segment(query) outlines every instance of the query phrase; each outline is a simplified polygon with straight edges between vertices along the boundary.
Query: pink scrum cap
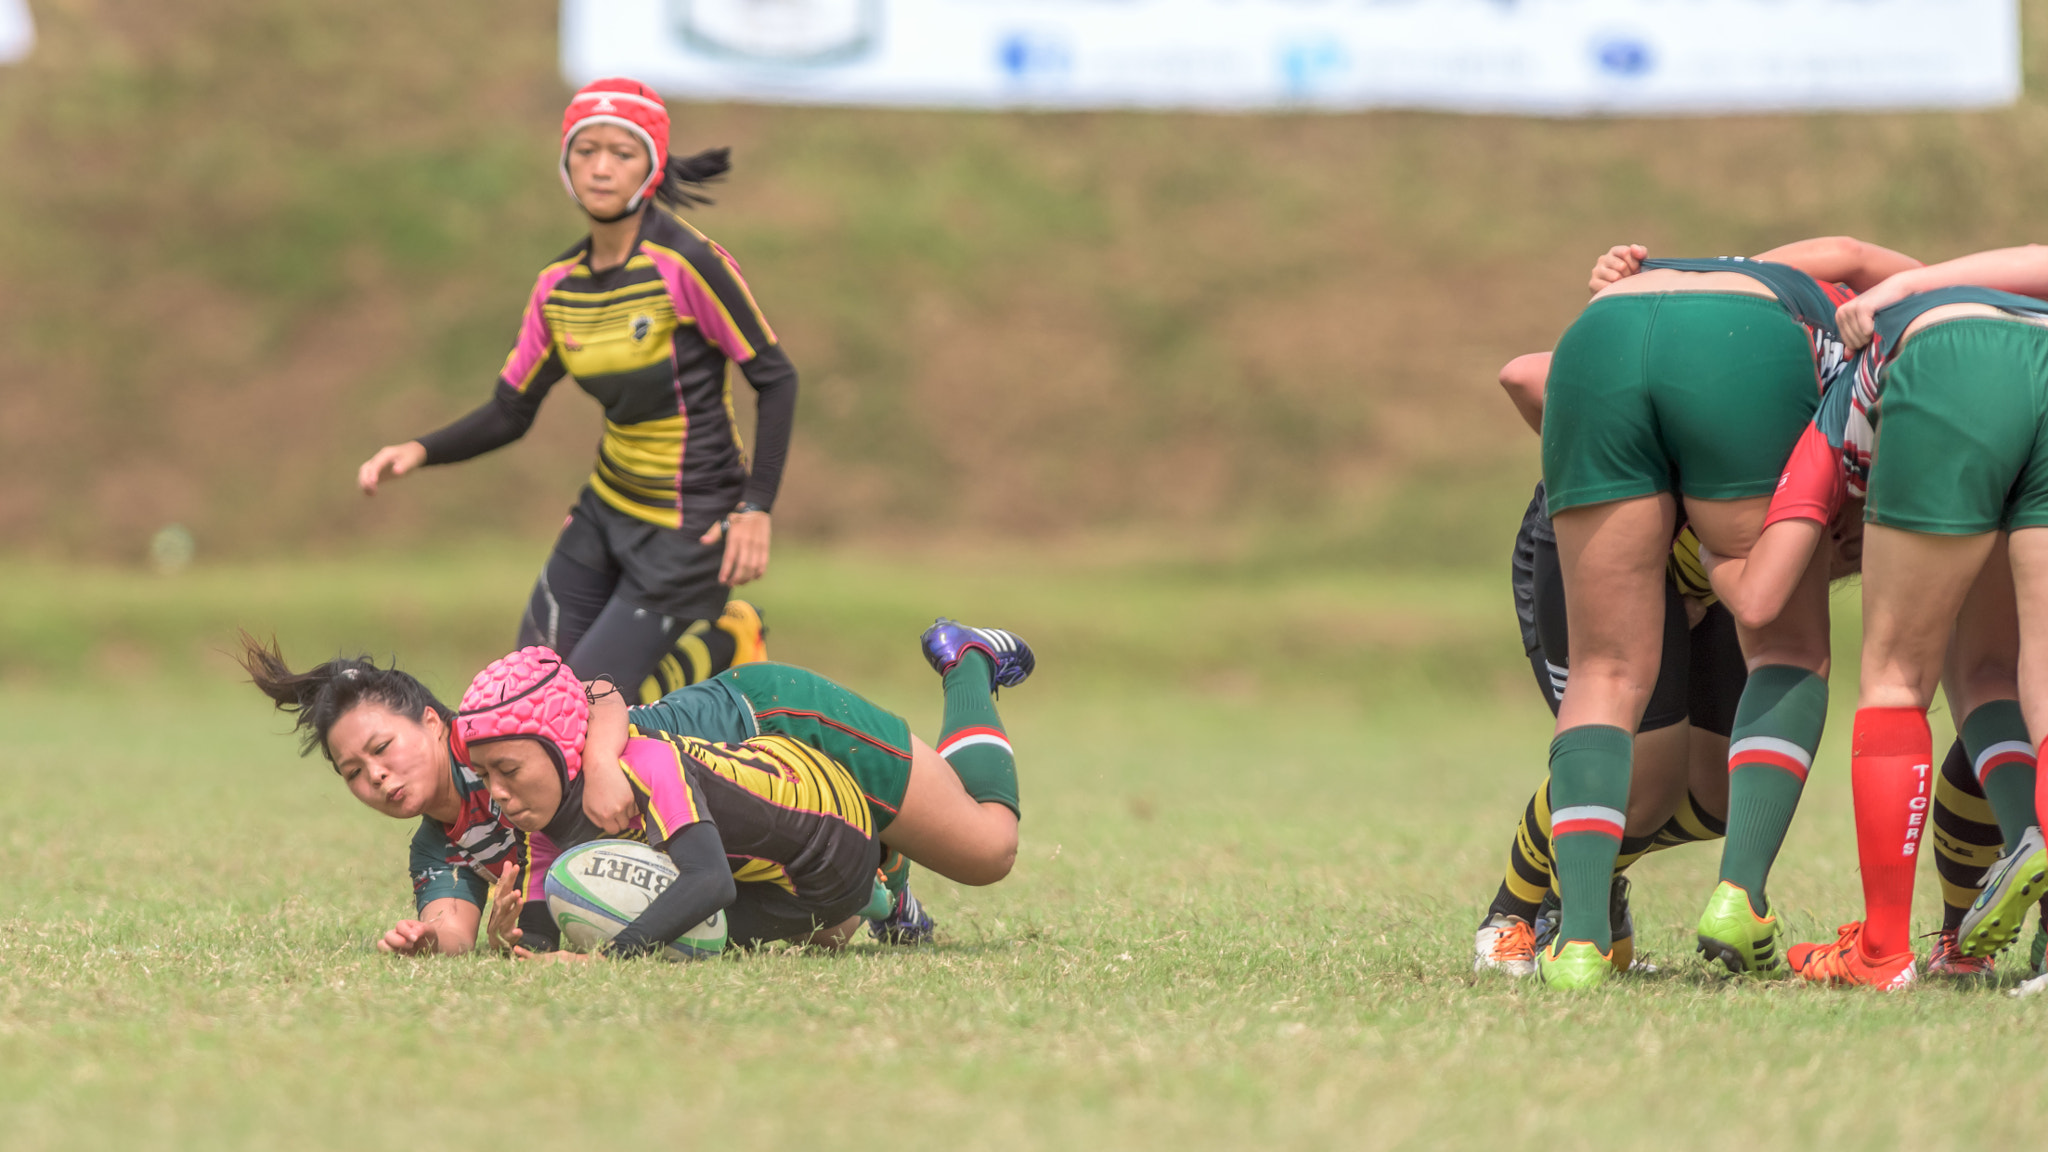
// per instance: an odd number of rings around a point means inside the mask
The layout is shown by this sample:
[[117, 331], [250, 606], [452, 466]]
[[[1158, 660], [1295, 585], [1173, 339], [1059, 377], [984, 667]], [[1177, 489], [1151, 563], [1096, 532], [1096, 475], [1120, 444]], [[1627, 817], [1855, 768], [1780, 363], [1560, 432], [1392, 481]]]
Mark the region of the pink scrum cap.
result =
[[647, 149], [652, 162], [647, 179], [629, 200], [626, 212], [637, 210], [647, 195], [660, 184], [666, 169], [670, 120], [663, 102], [654, 90], [629, 78], [608, 78], [592, 82], [574, 94], [563, 116], [559, 171], [565, 187], [575, 197], [568, 170], [569, 145], [580, 130], [599, 123], [620, 126], [637, 136]]
[[476, 676], [462, 698], [453, 727], [453, 747], [458, 758], [468, 765], [472, 745], [512, 738], [531, 738], [548, 750], [567, 780], [574, 780], [580, 771], [590, 708], [584, 685], [552, 649], [533, 645], [496, 660]]

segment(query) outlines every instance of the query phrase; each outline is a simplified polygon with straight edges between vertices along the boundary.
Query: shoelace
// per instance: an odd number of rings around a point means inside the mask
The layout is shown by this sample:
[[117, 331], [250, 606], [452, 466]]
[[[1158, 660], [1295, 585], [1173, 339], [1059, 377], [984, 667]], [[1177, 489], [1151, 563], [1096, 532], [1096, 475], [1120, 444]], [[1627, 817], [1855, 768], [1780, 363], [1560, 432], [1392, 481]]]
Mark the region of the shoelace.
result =
[[1848, 978], [1849, 951], [1857, 947], [1861, 932], [1861, 923], [1853, 923], [1840, 926], [1837, 941], [1820, 947], [1809, 961], [1806, 971], [1820, 978], [1833, 980]]
[[1525, 922], [1515, 921], [1498, 931], [1490, 958], [1497, 962], [1534, 960], [1535, 940], [1533, 928]]
[[1925, 935], [1921, 938], [1933, 937], [1936, 941], [1929, 953], [1926, 967], [1930, 973], [1944, 970], [1965, 974], [1994, 971], [1992, 958], [1969, 957], [1960, 952], [1959, 932], [1947, 930], [1939, 930]]

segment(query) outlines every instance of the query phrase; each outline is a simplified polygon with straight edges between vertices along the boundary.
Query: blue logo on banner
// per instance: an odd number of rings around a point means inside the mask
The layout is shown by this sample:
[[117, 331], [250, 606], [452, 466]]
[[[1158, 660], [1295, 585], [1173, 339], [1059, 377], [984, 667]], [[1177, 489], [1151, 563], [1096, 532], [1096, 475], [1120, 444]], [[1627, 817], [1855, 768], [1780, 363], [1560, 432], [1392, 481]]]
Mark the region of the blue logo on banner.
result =
[[1288, 91], [1297, 98], [1311, 95], [1345, 74], [1350, 69], [1350, 60], [1342, 42], [1331, 36], [1285, 43], [1281, 48], [1280, 67]]
[[1638, 36], [1606, 36], [1593, 43], [1593, 55], [1600, 71], [1611, 76], [1626, 78], [1635, 78], [1643, 76], [1654, 70], [1656, 62], [1652, 46]]
[[1017, 31], [1004, 36], [997, 45], [997, 61], [1000, 71], [1014, 81], [1040, 80], [1064, 76], [1071, 69], [1071, 54], [1065, 41], [1040, 33]]

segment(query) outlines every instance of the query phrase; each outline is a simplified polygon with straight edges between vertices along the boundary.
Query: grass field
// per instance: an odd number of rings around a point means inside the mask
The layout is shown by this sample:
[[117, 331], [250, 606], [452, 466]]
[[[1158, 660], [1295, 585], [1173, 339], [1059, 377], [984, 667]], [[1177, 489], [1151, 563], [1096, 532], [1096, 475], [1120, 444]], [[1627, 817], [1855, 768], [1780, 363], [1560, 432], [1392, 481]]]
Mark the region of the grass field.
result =
[[[282, 724], [218, 654], [234, 624], [276, 629], [301, 661], [344, 645], [395, 650], [448, 695], [500, 644], [536, 553], [510, 544], [421, 559], [390, 556], [190, 571], [179, 578], [8, 565], [0, 629], [0, 727], [12, 735], [0, 861], [16, 886], [0, 934], [0, 1128], [8, 1148], [426, 1146], [438, 1141], [587, 1146], [598, 1139], [675, 1147], [1487, 1147], [1533, 1140], [1680, 1148], [2022, 1145], [2048, 1118], [2044, 1006], [1936, 984], [1895, 997], [1720, 983], [1692, 963], [1687, 927], [1713, 873], [1711, 849], [1649, 859], [1637, 871], [1640, 952], [1663, 970], [1585, 997], [1470, 974], [1469, 933], [1497, 878], [1502, 838], [1540, 772], [1548, 722], [1518, 658], [1501, 574], [1372, 575], [1015, 555], [952, 559], [789, 552], [764, 588], [776, 655], [851, 679], [931, 733], [939, 696], [912, 638], [937, 610], [1014, 625], [1039, 641], [1040, 676], [1002, 699], [1021, 757], [1027, 814], [1018, 871], [1000, 887], [970, 891], [919, 875], [944, 943], [921, 951], [782, 954], [684, 967], [628, 963], [590, 972], [527, 969], [494, 959], [400, 961], [371, 951], [372, 936], [409, 907], [401, 860], [409, 830], [354, 805], [319, 760], [299, 761]], [[1814, 939], [1856, 907], [1842, 724], [1836, 723], [1775, 888], [1797, 934]], [[1923, 929], [1934, 917], [1931, 873], [1921, 880]]]

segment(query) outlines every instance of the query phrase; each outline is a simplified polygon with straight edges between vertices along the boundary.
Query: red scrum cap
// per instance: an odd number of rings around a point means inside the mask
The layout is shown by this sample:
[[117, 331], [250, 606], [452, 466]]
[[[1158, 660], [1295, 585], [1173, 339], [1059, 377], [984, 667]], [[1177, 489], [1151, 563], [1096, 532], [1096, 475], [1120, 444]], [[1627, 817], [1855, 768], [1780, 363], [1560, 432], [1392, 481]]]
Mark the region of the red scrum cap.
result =
[[637, 81], [626, 78], [604, 78], [588, 84], [573, 96], [563, 116], [559, 172], [573, 199], [576, 195], [568, 174], [569, 145], [580, 130], [596, 124], [613, 124], [632, 132], [648, 150], [652, 161], [647, 180], [629, 200], [626, 212], [637, 210], [647, 195], [661, 183], [667, 162], [670, 119], [658, 93]]

